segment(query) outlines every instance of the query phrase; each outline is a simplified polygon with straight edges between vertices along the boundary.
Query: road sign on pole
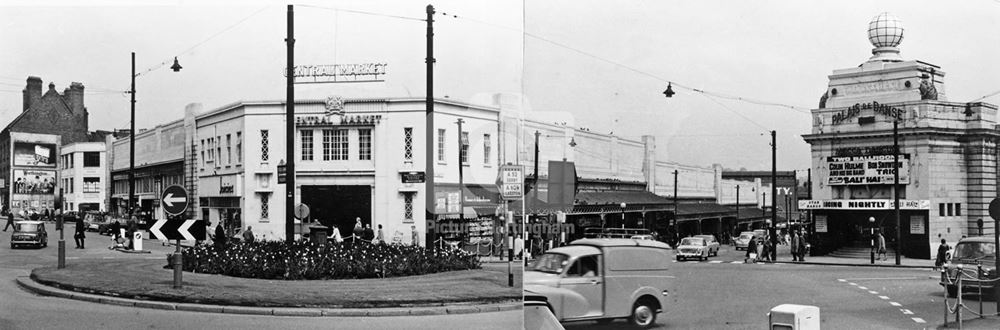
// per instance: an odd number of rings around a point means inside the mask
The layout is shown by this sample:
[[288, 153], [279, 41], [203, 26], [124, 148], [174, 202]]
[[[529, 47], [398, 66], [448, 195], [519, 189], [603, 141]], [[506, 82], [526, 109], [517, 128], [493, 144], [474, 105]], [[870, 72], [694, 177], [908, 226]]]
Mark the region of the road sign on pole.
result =
[[298, 203], [294, 209], [294, 215], [296, 218], [301, 220], [307, 218], [309, 215], [310, 211], [309, 207], [306, 204], [302, 203]]
[[182, 186], [176, 185], [172, 185], [163, 190], [161, 197], [161, 203], [165, 212], [171, 215], [177, 215], [183, 213], [189, 204], [187, 191]]
[[194, 219], [158, 219], [149, 229], [150, 233], [160, 240], [176, 239], [193, 241], [198, 240], [205, 240], [206, 234], [206, 226], [203, 221]]
[[519, 200], [523, 198], [524, 182], [524, 166], [520, 165], [501, 165], [499, 172], [497, 182], [498, 189], [502, 198], [505, 200]]

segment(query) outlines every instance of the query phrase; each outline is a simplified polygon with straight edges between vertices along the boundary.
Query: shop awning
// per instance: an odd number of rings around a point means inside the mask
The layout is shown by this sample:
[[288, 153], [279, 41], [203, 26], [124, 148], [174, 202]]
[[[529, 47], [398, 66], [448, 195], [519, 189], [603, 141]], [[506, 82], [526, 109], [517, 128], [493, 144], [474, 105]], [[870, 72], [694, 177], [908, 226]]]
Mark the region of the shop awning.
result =
[[456, 213], [437, 213], [437, 220], [447, 220], [460, 219], [464, 214], [464, 219], [468, 220], [471, 219], [477, 219], [478, 215], [474, 207], [467, 206], [463, 208], [463, 214]]

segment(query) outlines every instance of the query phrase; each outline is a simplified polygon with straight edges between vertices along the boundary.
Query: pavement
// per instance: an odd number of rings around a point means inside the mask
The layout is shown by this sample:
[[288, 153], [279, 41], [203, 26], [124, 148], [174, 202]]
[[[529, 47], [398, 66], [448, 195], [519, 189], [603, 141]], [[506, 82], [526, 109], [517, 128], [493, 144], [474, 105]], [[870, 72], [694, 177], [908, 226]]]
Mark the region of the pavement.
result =
[[[870, 267], [920, 268], [934, 268], [934, 260], [924, 259], [914, 259], [901, 256], [899, 265], [895, 264], [895, 255], [887, 255], [885, 260], [876, 260], [872, 264], [870, 258], [846, 258], [822, 256], [806, 256], [804, 261], [792, 261], [792, 256], [790, 252], [790, 246], [786, 245], [779, 245], [777, 251], [775, 263], [798, 264], [823, 265], [849, 266]], [[724, 246], [730, 250], [733, 246]], [[738, 251], [742, 254], [746, 251]]]
[[167, 263], [166, 253], [173, 253], [174, 246], [146, 239], [144, 246], [148, 254], [104, 250], [101, 254], [116, 253], [121, 256], [67, 260], [66, 268], [60, 269], [52, 265], [33, 269], [30, 276], [22, 276], [15, 279], [21, 287], [39, 294], [106, 304], [158, 309], [263, 315], [302, 316], [385, 316], [478, 313], [517, 310], [521, 309], [521, 268], [519, 263], [513, 263], [514, 287], [508, 286], [508, 266], [504, 263], [483, 262], [483, 269], [381, 279], [319, 280], [297, 281], [248, 279], [220, 275], [183, 272], [183, 288], [173, 289], [173, 270], [163, 268]]

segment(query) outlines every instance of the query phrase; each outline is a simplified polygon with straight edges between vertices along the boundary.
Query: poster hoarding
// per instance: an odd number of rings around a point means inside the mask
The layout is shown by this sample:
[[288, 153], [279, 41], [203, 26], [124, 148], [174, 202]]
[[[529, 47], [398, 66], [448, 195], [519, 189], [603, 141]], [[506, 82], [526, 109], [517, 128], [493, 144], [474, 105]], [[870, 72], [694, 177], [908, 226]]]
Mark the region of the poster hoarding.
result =
[[33, 166], [56, 167], [56, 145], [47, 143], [14, 142], [13, 153], [14, 166]]
[[50, 195], [54, 193], [55, 181], [55, 171], [37, 170], [14, 170], [13, 194], [38, 195]]
[[[870, 155], [866, 156], [827, 157], [828, 185], [856, 185], [879, 184], [892, 184], [894, 180], [894, 155]], [[899, 184], [909, 184], [909, 154], [899, 154]]]

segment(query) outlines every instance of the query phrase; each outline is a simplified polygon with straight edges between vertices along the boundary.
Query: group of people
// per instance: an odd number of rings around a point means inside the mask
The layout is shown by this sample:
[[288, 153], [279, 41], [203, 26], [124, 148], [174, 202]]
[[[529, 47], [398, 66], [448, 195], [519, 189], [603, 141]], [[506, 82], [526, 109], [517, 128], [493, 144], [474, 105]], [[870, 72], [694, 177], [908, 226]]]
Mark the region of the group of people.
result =
[[[771, 253], [776, 251], [776, 247], [771, 242], [771, 237], [767, 236], [760, 239], [754, 236], [750, 238], [746, 251], [745, 262], [775, 262]], [[803, 235], [800, 231], [792, 231], [787, 239], [789, 244], [793, 261], [798, 262], [804, 261], [807, 254], [807, 245]], [[782, 245], [779, 241], [779, 245]]]

